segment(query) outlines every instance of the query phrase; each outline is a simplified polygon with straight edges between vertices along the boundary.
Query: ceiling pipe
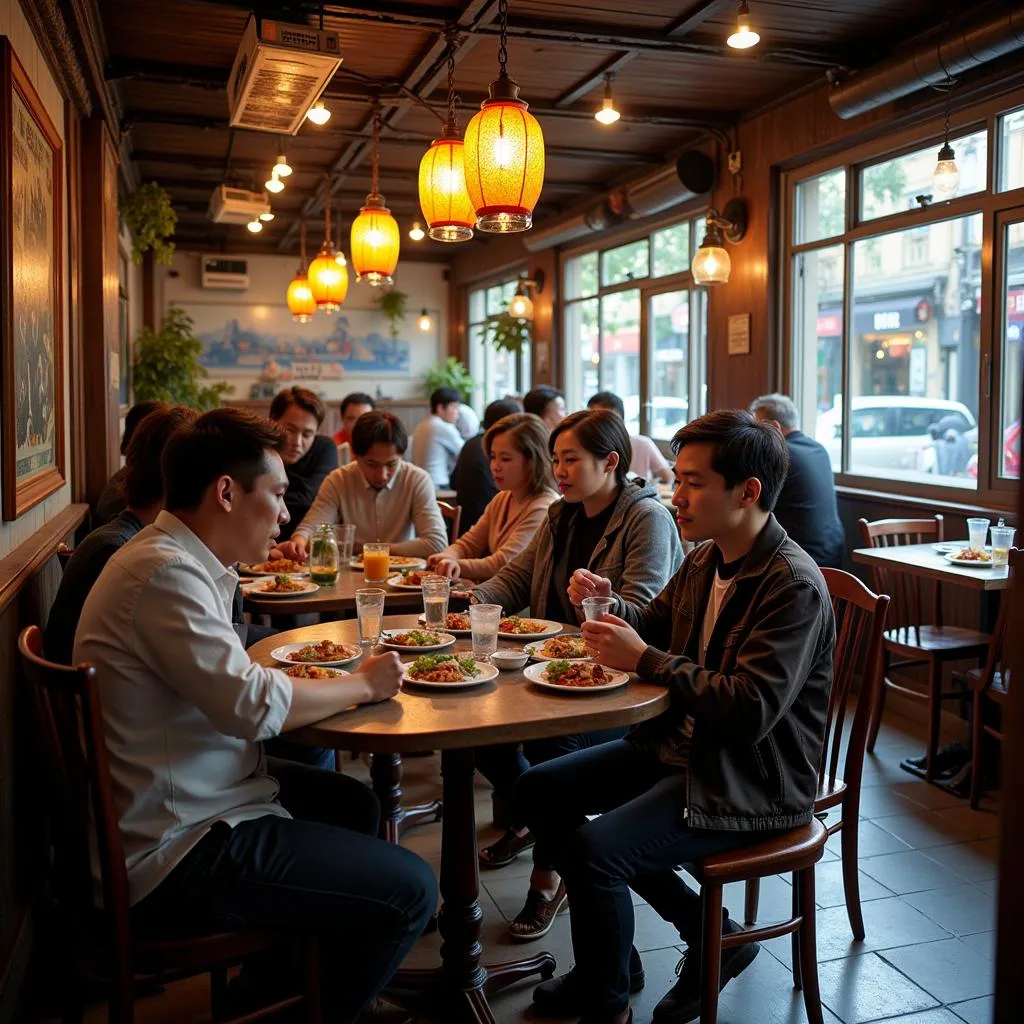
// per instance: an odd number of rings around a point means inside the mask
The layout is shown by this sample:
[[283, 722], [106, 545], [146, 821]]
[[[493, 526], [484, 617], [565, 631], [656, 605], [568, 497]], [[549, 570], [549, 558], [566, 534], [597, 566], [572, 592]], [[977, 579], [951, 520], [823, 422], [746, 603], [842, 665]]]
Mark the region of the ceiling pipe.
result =
[[525, 247], [533, 252], [560, 246], [627, 221], [653, 215], [709, 192], [714, 188], [716, 180], [715, 162], [703, 152], [694, 150], [682, 154], [678, 159], [609, 192], [576, 213], [545, 227], [536, 228], [523, 238]]
[[953, 27], [930, 39], [910, 46], [899, 53], [835, 85], [829, 95], [829, 104], [839, 117], [849, 119], [926, 88], [944, 86], [950, 79], [1007, 55], [1024, 49], [1024, 5], [1005, 3], [996, 15], [989, 10], [973, 20]]

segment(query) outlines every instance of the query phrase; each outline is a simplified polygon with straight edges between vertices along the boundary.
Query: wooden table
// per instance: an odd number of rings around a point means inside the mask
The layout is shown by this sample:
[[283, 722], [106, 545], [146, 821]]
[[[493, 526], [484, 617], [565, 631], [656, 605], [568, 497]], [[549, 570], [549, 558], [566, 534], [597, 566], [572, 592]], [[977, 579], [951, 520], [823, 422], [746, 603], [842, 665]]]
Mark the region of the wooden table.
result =
[[996, 591], [1008, 589], [1010, 585], [1008, 568], [974, 568], [952, 565], [944, 559], [943, 555], [933, 550], [931, 543], [923, 543], [876, 548], [857, 548], [852, 553], [853, 560], [871, 566], [878, 566], [911, 575], [962, 586], [981, 591]]
[[[426, 998], [429, 1015], [445, 1024], [495, 1024], [486, 996], [531, 974], [553, 977], [555, 959], [547, 952], [519, 961], [481, 966], [479, 884], [473, 777], [474, 747], [634, 724], [657, 716], [670, 705], [666, 689], [635, 681], [613, 692], [572, 695], [549, 693], [532, 686], [520, 672], [509, 671], [475, 688], [445, 694], [435, 690], [403, 691], [387, 702], [355, 708], [290, 734], [289, 738], [312, 745], [366, 751], [379, 755], [396, 755], [409, 750], [438, 749], [442, 751], [443, 816], [440, 885], [442, 900], [439, 928], [444, 942], [441, 949], [442, 965], [436, 970], [401, 970], [388, 990], [389, 997], [421, 1012]], [[355, 642], [358, 624], [346, 621], [294, 630], [257, 643], [249, 652], [255, 661], [270, 665], [269, 651], [277, 644], [330, 638], [340, 642]], [[410, 628], [417, 624], [416, 616], [387, 616], [384, 628]], [[469, 638], [456, 644], [454, 651], [470, 650]]]

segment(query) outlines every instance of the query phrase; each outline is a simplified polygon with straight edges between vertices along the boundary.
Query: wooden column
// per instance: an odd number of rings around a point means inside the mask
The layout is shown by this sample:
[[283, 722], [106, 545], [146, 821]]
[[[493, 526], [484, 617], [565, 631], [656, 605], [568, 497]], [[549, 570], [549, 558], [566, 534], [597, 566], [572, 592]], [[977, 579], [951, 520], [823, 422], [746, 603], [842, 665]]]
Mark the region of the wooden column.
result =
[[528, 277], [536, 280], [538, 272], [544, 275], [543, 290], [538, 293], [535, 289], [532, 295], [534, 314], [532, 329], [532, 380], [534, 384], [564, 382], [560, 365], [560, 326], [556, 321], [558, 291], [557, 254], [554, 249], [547, 249], [529, 254]]

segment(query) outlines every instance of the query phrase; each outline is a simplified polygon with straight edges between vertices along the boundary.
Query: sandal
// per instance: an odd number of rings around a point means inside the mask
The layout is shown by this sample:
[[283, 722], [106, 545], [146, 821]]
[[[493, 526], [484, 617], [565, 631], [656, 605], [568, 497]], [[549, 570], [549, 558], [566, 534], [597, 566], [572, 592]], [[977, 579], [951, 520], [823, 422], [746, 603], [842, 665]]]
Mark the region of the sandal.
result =
[[537, 891], [531, 888], [528, 893], [524, 908], [509, 925], [509, 935], [512, 940], [522, 942], [531, 941], [546, 935], [551, 928], [557, 915], [568, 908], [568, 900], [564, 882], [560, 882], [555, 896], [551, 899], [546, 899]]
[[535, 839], [529, 831], [520, 837], [514, 829], [507, 829], [502, 837], [497, 841], [481, 850], [478, 856], [480, 865], [485, 868], [499, 868], [510, 864], [522, 853], [534, 847]]

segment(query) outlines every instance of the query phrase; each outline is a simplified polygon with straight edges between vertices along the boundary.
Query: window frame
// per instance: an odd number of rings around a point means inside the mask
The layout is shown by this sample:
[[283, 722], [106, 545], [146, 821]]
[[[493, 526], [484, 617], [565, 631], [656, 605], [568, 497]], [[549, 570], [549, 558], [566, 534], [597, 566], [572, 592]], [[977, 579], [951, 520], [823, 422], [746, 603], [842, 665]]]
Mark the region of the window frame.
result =
[[[467, 366], [476, 383], [473, 397], [474, 405], [482, 409], [495, 399], [487, 397], [488, 377], [487, 353], [496, 354], [494, 348], [481, 340], [480, 349], [484, 354], [484, 364], [479, 373], [474, 366], [474, 344], [473, 333], [475, 328], [481, 328], [501, 314], [486, 314], [486, 292], [493, 287], [503, 287], [519, 281], [527, 271], [526, 265], [515, 268], [508, 268], [468, 283], [465, 288], [465, 329]], [[528, 370], [532, 387], [532, 369], [531, 362], [533, 355], [531, 338], [530, 348], [528, 352], [521, 349], [514, 354], [514, 368], [516, 385], [519, 389], [520, 398], [529, 388], [523, 388], [524, 374]], [[472, 306], [474, 294], [484, 292], [484, 320], [472, 320]]]

